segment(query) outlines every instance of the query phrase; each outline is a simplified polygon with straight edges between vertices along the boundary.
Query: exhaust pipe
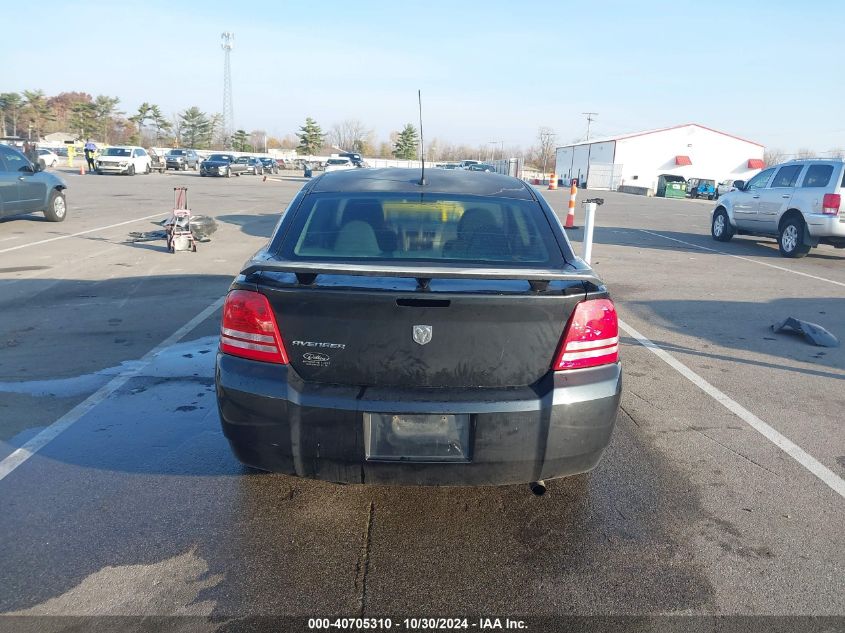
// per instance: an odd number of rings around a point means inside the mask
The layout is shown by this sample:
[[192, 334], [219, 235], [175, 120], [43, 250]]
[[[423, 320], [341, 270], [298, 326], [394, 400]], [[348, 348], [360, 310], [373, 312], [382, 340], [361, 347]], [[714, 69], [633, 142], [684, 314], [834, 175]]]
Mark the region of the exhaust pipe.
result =
[[542, 480], [529, 483], [529, 487], [532, 493], [536, 496], [541, 496], [545, 494], [547, 489], [544, 481]]

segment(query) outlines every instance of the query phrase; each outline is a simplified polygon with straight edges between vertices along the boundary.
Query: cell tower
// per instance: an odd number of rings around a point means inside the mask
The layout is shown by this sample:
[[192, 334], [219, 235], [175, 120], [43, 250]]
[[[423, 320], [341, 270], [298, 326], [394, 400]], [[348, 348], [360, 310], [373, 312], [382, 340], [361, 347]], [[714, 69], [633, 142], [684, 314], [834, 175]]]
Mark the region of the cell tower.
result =
[[225, 32], [221, 34], [221, 47], [224, 52], [224, 74], [223, 117], [222, 125], [224, 138], [227, 145], [230, 141], [234, 130], [234, 121], [231, 77], [230, 54], [234, 44], [234, 33], [230, 32]]

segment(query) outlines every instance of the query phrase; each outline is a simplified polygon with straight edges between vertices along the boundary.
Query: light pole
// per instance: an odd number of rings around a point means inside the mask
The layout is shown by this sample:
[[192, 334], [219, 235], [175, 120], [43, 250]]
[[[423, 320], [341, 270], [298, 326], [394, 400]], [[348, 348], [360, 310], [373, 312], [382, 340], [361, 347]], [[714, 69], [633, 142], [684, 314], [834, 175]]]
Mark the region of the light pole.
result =
[[501, 158], [504, 158], [504, 140], [498, 140], [494, 141], [487, 142], [493, 146], [492, 151], [492, 156], [491, 161], [495, 161], [495, 146], [500, 144], [501, 150]]

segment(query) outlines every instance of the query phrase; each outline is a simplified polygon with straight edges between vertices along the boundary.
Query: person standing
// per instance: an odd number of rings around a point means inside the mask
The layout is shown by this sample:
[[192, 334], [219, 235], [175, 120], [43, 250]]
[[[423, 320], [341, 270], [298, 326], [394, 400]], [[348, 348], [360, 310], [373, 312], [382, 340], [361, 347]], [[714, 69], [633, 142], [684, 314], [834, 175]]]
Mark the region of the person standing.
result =
[[88, 168], [89, 171], [94, 171], [95, 167], [94, 160], [94, 155], [97, 149], [96, 145], [95, 145], [89, 138], [84, 146], [84, 153]]

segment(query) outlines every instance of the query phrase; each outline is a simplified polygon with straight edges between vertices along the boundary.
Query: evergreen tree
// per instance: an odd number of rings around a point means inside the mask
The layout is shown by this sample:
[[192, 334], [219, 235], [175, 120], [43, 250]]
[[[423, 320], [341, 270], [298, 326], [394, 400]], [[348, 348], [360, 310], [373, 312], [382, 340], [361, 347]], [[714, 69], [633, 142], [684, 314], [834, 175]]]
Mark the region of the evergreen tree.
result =
[[0, 94], [0, 130], [3, 136], [11, 135], [12, 136], [17, 136], [18, 117], [23, 104], [23, 99], [21, 95], [15, 92], [9, 92]]
[[234, 150], [243, 152], [246, 151], [248, 134], [245, 130], [239, 128], [232, 136], [232, 143]]
[[212, 131], [212, 123], [208, 116], [194, 105], [180, 115], [182, 125], [181, 132], [182, 141], [185, 147], [200, 149], [207, 147], [211, 140]]
[[412, 124], [408, 123], [399, 134], [392, 153], [398, 158], [412, 160], [417, 158], [418, 148], [418, 137], [416, 129]]
[[297, 134], [300, 140], [299, 146], [296, 149], [299, 154], [306, 155], [313, 155], [322, 147], [324, 140], [324, 135], [319, 125], [311, 117], [307, 117], [305, 123]]
[[172, 128], [172, 126], [165, 116], [163, 115], [159, 106], [155, 104], [151, 104], [149, 112], [149, 116], [156, 130], [156, 144], [158, 144], [162, 137], [162, 133], [168, 133]]

